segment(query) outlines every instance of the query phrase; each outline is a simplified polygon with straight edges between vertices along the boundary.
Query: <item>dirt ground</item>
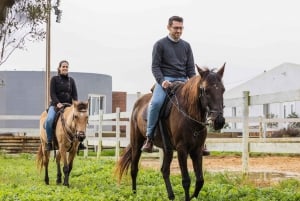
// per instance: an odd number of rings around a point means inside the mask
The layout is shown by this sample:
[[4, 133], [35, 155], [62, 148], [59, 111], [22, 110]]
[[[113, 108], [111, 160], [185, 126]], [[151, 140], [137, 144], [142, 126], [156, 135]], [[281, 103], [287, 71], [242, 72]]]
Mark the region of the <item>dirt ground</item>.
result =
[[[300, 156], [264, 156], [260, 157], [249, 157], [249, 172], [267, 172], [282, 173], [295, 176], [300, 178]], [[203, 160], [204, 164], [203, 165], [204, 170], [208, 172], [222, 172], [226, 171], [229, 172], [238, 171], [242, 171], [242, 158], [238, 156], [228, 156], [224, 157], [216, 156], [206, 156]], [[142, 167], [153, 168], [159, 170], [160, 168], [160, 164], [159, 159], [154, 159], [142, 158], [141, 163]], [[178, 163], [178, 159], [174, 158], [171, 165], [171, 173], [179, 173], [180, 171]], [[193, 171], [191, 159], [188, 159], [188, 164], [189, 170]]]

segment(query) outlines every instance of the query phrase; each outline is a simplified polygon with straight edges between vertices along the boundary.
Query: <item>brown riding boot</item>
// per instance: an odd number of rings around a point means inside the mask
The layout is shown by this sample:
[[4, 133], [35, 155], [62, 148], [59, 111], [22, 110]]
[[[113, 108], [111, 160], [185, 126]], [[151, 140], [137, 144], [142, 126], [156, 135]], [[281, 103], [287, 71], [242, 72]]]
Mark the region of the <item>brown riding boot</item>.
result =
[[152, 153], [153, 149], [153, 140], [150, 138], [148, 136], [142, 148], [141, 147], [141, 151], [145, 152]]
[[205, 156], [209, 156], [210, 155], [210, 151], [206, 148], [206, 144], [205, 144], [202, 149], [202, 155]]

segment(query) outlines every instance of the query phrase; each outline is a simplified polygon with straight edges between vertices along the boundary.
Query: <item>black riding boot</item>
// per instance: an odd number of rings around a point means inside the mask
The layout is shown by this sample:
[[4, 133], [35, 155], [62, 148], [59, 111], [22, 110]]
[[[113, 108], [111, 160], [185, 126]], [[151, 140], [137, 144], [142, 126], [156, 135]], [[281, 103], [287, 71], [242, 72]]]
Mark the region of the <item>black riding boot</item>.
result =
[[45, 150], [47, 151], [49, 151], [53, 150], [53, 147], [51, 142], [47, 143], [46, 144]]
[[205, 143], [202, 149], [202, 155], [205, 156], [209, 156], [210, 155], [210, 151], [206, 148], [206, 144]]
[[78, 150], [85, 150], [87, 148], [81, 141], [78, 148]]

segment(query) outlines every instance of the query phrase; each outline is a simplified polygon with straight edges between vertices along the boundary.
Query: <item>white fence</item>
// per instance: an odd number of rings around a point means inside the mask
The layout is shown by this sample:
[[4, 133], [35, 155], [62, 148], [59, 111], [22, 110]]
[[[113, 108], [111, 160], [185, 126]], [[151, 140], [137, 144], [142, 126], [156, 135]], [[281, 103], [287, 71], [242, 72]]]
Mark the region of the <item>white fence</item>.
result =
[[[120, 108], [116, 108], [116, 113], [105, 114], [100, 110], [99, 115], [91, 116], [89, 118], [89, 125], [93, 127], [87, 131], [87, 137], [85, 141], [86, 146], [91, 145], [95, 146], [95, 151], [97, 151], [97, 157], [99, 158], [103, 147], [115, 147], [116, 161], [119, 157], [120, 147], [126, 147], [129, 143], [130, 132], [130, 128], [129, 123], [130, 113], [126, 112], [120, 112]], [[125, 136], [121, 136], [121, 126], [125, 127], [126, 131]], [[88, 156], [88, 148], [84, 152], [84, 156]], [[108, 137], [104, 137], [103, 134], [109, 135]], [[105, 130], [105, 128], [108, 129], [109, 130]], [[114, 129], [111, 127], [114, 126]], [[128, 120], [121, 120], [126, 119]]]
[[[116, 158], [120, 157], [118, 154], [121, 147], [125, 147], [129, 144], [130, 130], [129, 121], [130, 113], [126, 112], [121, 112], [118, 107], [116, 113], [104, 114], [100, 111], [100, 115], [90, 116], [89, 119], [89, 123], [87, 131], [86, 145], [93, 146], [99, 157], [103, 147], [114, 147], [116, 150]], [[268, 128], [265, 124], [273, 122], [287, 123], [296, 122], [300, 122], [300, 118], [276, 119], [270, 119], [259, 117], [249, 117], [249, 122], [256, 123], [260, 126], [254, 129], [249, 128], [248, 131], [253, 132], [260, 133], [259, 138], [250, 138], [248, 144], [249, 152], [281, 153], [300, 153], [300, 138], [296, 137], [290, 138], [266, 138], [266, 132], [270, 131], [274, 131], [274, 128]], [[210, 151], [232, 151], [243, 152], [243, 138], [237, 138], [233, 139], [229, 138], [208, 138], [206, 142]], [[6, 132], [17, 133], [21, 135], [24, 133], [31, 136], [39, 136], [39, 129], [35, 128], [1, 128], [0, 133]], [[0, 115], [0, 120], [38, 120], [39, 116], [9, 115]], [[226, 123], [239, 123], [243, 121], [243, 117], [226, 117]], [[222, 132], [243, 132], [243, 129], [223, 129]], [[122, 135], [120, 130], [121, 126], [125, 127], [125, 134]], [[84, 154], [88, 157], [88, 150], [86, 150]], [[115, 129], [112, 129], [113, 125]], [[276, 128], [277, 131], [280, 128]]]
[[[266, 138], [266, 133], [268, 130], [266, 124], [272, 122], [280, 122], [284, 123], [295, 122], [300, 122], [300, 118], [282, 119], [270, 119], [259, 117], [249, 117], [249, 105], [262, 104], [276, 102], [286, 102], [300, 100], [300, 91], [296, 91], [294, 92], [286, 92], [278, 94], [273, 94], [249, 97], [249, 92], [243, 92], [243, 98], [239, 99], [224, 100], [226, 106], [243, 106], [243, 117], [225, 117], [227, 123], [236, 123], [240, 122], [244, 125], [240, 131], [242, 134], [242, 138], [235, 139], [217, 138], [209, 138], [205, 141], [210, 151], [235, 151], [243, 153], [243, 171], [248, 172], [248, 164], [249, 152], [283, 153], [291, 153], [300, 154], [300, 137], [286, 138]], [[107, 114], [100, 113], [99, 115], [89, 117], [89, 125], [87, 131], [86, 145], [93, 145], [97, 153], [97, 157], [100, 157], [100, 154], [103, 147], [115, 147], [116, 151], [116, 160], [119, 157], [120, 147], [126, 147], [129, 142], [130, 133], [129, 122], [130, 114], [127, 112], [120, 112], [119, 107], [115, 113]], [[18, 133], [25, 132], [31, 135], [38, 135], [38, 128], [32, 128], [26, 129], [18, 128], [1, 128], [0, 132], [16, 132]], [[6, 115], [5, 115], [0, 115], [0, 120], [38, 120], [39, 116]], [[260, 138], [249, 138], [249, 132], [260, 132]], [[257, 129], [249, 129], [249, 123], [256, 122], [260, 125]], [[126, 129], [125, 136], [121, 136], [120, 127], [124, 125]], [[88, 156], [88, 150], [85, 150], [84, 156]], [[111, 132], [111, 136], [105, 136], [103, 135]]]

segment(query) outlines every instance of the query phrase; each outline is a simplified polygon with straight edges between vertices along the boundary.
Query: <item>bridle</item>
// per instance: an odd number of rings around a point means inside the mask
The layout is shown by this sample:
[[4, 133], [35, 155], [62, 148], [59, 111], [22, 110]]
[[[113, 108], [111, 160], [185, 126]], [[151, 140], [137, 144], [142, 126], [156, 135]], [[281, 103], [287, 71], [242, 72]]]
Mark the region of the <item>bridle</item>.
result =
[[[75, 115], [73, 111], [72, 121], [75, 124], [71, 124], [69, 127], [66, 123], [66, 121], [64, 115], [64, 110], [62, 110], [61, 113], [61, 120], [63, 129], [69, 142], [73, 142], [75, 139], [79, 139], [77, 140], [81, 141], [85, 139], [85, 134], [84, 132], [80, 132], [76, 129], [77, 125], [76, 127]], [[83, 110], [77, 111], [80, 113], [85, 113], [88, 111], [85, 109]]]
[[[210, 120], [211, 122], [211, 118], [209, 118], [214, 115], [209, 115], [211, 114], [215, 114], [213, 113], [217, 114], [215, 115], [214, 116], [218, 117], [219, 116], [223, 116], [223, 111], [214, 110], [209, 108], [207, 104], [206, 106], [202, 108], [204, 109], [206, 114], [206, 118], [207, 124]], [[202, 85], [200, 85], [199, 99], [201, 103], [201, 100], [206, 99], [206, 90], [204, 86]], [[224, 109], [224, 106], [223, 107]]]
[[[180, 108], [179, 102], [177, 96], [176, 97], [176, 92], [177, 88], [174, 89], [176, 90], [172, 90], [166, 89], [165, 91], [167, 95], [167, 96], [174, 107], [185, 117], [196, 123], [205, 127], [211, 123], [212, 121], [210, 113], [211, 114], [216, 113], [215, 117], [222, 116], [223, 116], [223, 111], [213, 110], [209, 108], [207, 104], [203, 107], [201, 108], [204, 110], [205, 114], [205, 121], [203, 122], [196, 119], [191, 116], [186, 112]], [[199, 88], [199, 93], [198, 100], [199, 98], [199, 103], [202, 104], [203, 100], [207, 100], [206, 88], [202, 85], [200, 85]]]

